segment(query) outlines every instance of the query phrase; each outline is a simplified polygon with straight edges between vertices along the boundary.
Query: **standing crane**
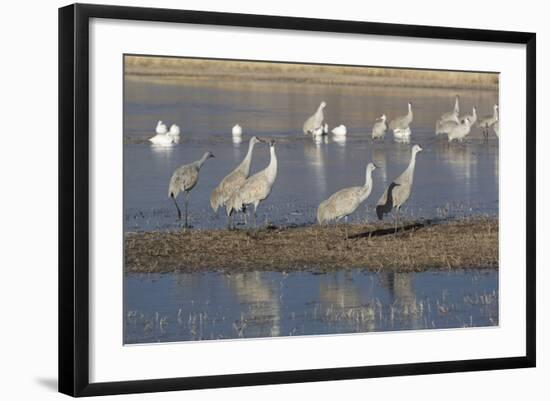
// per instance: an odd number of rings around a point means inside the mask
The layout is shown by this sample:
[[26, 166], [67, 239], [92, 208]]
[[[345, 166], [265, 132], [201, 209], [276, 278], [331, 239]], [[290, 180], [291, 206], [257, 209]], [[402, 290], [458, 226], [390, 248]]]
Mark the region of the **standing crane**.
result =
[[493, 126], [498, 120], [498, 108], [499, 108], [497, 104], [496, 103], [493, 107], [493, 113], [492, 115], [488, 115], [481, 118], [478, 123], [478, 125], [482, 130], [484, 136], [487, 140], [489, 132], [489, 128]]
[[319, 106], [315, 113], [306, 120], [303, 125], [303, 133], [306, 135], [311, 134], [323, 126], [324, 115], [323, 110], [326, 106], [326, 102], [322, 101]]
[[[210, 198], [210, 204], [215, 213], [216, 213], [219, 207], [224, 206], [231, 196], [245, 181], [249, 176], [253, 150], [255, 145], [261, 141], [256, 135], [250, 139], [247, 154], [238, 166], [233, 171], [223, 178], [219, 185], [212, 191]], [[228, 219], [228, 226], [231, 227], [229, 217]]]
[[210, 152], [205, 152], [203, 156], [198, 160], [189, 164], [178, 167], [173, 173], [170, 180], [168, 194], [170, 198], [172, 198], [177, 209], [178, 215], [178, 219], [181, 219], [181, 212], [176, 199], [180, 192], [184, 192], [185, 202], [185, 227], [188, 228], [188, 200], [190, 191], [194, 188], [198, 181], [200, 169], [206, 160], [215, 156]]
[[[228, 218], [233, 212], [242, 211], [246, 213], [246, 209], [248, 205], [254, 205], [254, 210], [253, 214], [254, 222], [254, 226], [256, 226], [256, 217], [258, 205], [270, 195], [272, 188], [277, 176], [277, 159], [275, 151], [275, 141], [270, 139], [269, 143], [270, 151], [270, 164], [263, 170], [246, 179], [239, 189], [233, 193], [226, 203], [226, 211]], [[262, 139], [261, 141], [266, 141]]]
[[412, 104], [409, 101], [408, 106], [408, 112], [406, 115], [398, 117], [393, 120], [389, 123], [389, 127], [393, 132], [394, 138], [399, 139], [407, 139], [411, 136], [410, 124], [413, 120]]
[[386, 133], [388, 126], [386, 121], [387, 119], [385, 114], [384, 114], [378, 118], [373, 126], [372, 131], [372, 139], [375, 140], [379, 139], [383, 139]]
[[412, 188], [416, 157], [417, 153], [423, 150], [419, 145], [413, 145], [411, 152], [411, 159], [409, 165], [401, 175], [393, 181], [385, 191], [379, 200], [376, 207], [376, 212], [379, 219], [383, 219], [384, 214], [389, 213], [392, 209], [396, 209], [395, 230], [397, 232], [397, 224], [400, 218], [399, 214], [401, 206], [409, 199]]
[[[339, 220], [344, 218], [347, 224], [347, 217], [351, 214], [356, 211], [359, 206], [368, 198], [372, 190], [372, 172], [377, 168], [371, 161], [366, 168], [366, 176], [364, 185], [345, 188], [338, 191], [322, 202], [320, 204], [317, 211], [317, 218], [319, 225], [333, 220]], [[345, 230], [346, 240], [348, 237], [346, 224]]]

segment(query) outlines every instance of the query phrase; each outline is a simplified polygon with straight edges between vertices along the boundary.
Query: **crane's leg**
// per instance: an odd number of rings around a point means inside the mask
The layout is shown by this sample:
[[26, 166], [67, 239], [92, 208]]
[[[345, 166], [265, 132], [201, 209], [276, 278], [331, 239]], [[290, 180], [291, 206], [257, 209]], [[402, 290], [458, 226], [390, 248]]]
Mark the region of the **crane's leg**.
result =
[[347, 226], [348, 220], [348, 216], [345, 216], [344, 220], [345, 228], [345, 239], [347, 242], [348, 238], [348, 233]]
[[178, 205], [175, 197], [171, 196], [171, 198], [172, 198], [177, 209], [178, 215], [178, 220], [181, 220], [181, 211]]
[[185, 195], [185, 228], [188, 228], [188, 206], [189, 196], [189, 192], [186, 192]]

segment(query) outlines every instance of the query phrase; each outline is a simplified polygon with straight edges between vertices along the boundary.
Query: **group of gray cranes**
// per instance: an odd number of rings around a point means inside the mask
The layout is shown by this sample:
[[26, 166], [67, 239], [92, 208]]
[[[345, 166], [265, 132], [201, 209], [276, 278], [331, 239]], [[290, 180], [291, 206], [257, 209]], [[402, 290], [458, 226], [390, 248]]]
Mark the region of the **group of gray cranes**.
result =
[[436, 135], [447, 134], [449, 142], [456, 140], [462, 142], [470, 133], [472, 127], [477, 123], [477, 125], [481, 130], [486, 141], [489, 134], [489, 129], [492, 127], [497, 137], [499, 137], [499, 124], [498, 105], [493, 105], [493, 114], [482, 117], [478, 120], [477, 109], [473, 106], [471, 115], [460, 116], [459, 96], [457, 95], [455, 99], [454, 107], [452, 111], [445, 113], [437, 120], [435, 129]]
[[[256, 215], [259, 204], [269, 196], [277, 175], [277, 159], [275, 151], [275, 141], [262, 139], [255, 136], [250, 139], [247, 154], [240, 164], [226, 176], [222, 180], [218, 186], [211, 192], [210, 203], [215, 213], [221, 207], [225, 207], [228, 220], [228, 227], [232, 229], [232, 214], [239, 212], [245, 212], [249, 206], [253, 206], [254, 225], [256, 225]], [[174, 171], [170, 179], [168, 196], [172, 198], [178, 213], [178, 219], [181, 219], [181, 212], [176, 199], [180, 193], [184, 193], [185, 203], [185, 227], [188, 228], [188, 202], [190, 192], [198, 182], [200, 170], [206, 160], [215, 156], [210, 152], [206, 152], [201, 159], [189, 164], [181, 166]], [[249, 177], [252, 155], [255, 145], [261, 142], [269, 143], [270, 161], [266, 168]]]
[[[492, 127], [497, 137], [499, 136], [498, 104], [493, 106], [493, 114], [482, 117], [478, 120], [477, 109], [473, 107], [472, 114], [468, 115], [460, 116], [459, 96], [457, 94], [455, 101], [453, 110], [442, 114], [436, 122], [435, 131], [436, 135], [447, 134], [449, 142], [456, 141], [462, 142], [470, 133], [471, 129], [477, 122], [477, 126], [482, 130], [484, 138], [487, 139], [489, 134], [489, 129]], [[412, 107], [412, 103], [408, 101], [408, 107], [407, 114], [395, 118], [388, 123], [386, 115], [382, 114], [375, 122], [372, 128], [371, 135], [373, 140], [383, 140], [388, 130], [392, 131], [394, 139], [398, 142], [409, 142], [411, 137], [411, 130], [410, 126], [414, 117]], [[304, 134], [311, 134], [315, 140], [328, 133], [328, 126], [324, 120], [324, 110], [326, 107], [326, 102], [322, 101], [315, 113], [304, 122], [303, 129]], [[340, 125], [332, 131], [335, 136], [346, 134], [345, 126]]]
[[[356, 211], [359, 206], [368, 198], [372, 191], [373, 186], [372, 173], [377, 167], [372, 162], [367, 164], [365, 183], [363, 186], [357, 186], [345, 188], [338, 191], [322, 202], [319, 206], [317, 212], [317, 220], [320, 225], [332, 221], [337, 221], [344, 218], [346, 222], [349, 215]], [[378, 217], [381, 221], [385, 215], [395, 209], [395, 232], [400, 219], [400, 210], [402, 206], [409, 198], [411, 194], [417, 153], [423, 150], [420, 145], [414, 145], [411, 150], [411, 158], [408, 166], [405, 171], [389, 184], [377, 202], [376, 211]], [[346, 227], [345, 236], [348, 237]]]
[[[277, 176], [277, 159], [274, 140], [261, 139], [255, 136], [250, 139], [247, 153], [239, 165], [221, 180], [218, 186], [211, 192], [210, 201], [212, 209], [216, 214], [220, 207], [225, 207], [229, 228], [234, 228], [233, 215], [242, 211], [246, 218], [247, 208], [253, 207], [254, 227], [259, 204], [269, 196]], [[373, 186], [372, 172], [377, 168], [373, 163], [367, 163], [364, 185], [345, 188], [338, 191], [320, 203], [317, 212], [317, 220], [319, 224], [346, 219], [370, 196]], [[389, 184], [377, 202], [376, 211], [378, 217], [381, 221], [384, 215], [395, 209], [395, 230], [400, 220], [400, 209], [410, 196], [412, 188], [417, 153], [423, 150], [420, 145], [414, 145], [411, 150], [411, 159], [405, 171]], [[185, 227], [188, 227], [188, 207], [190, 191], [196, 186], [201, 168], [207, 159], [215, 156], [210, 152], [205, 152], [201, 159], [189, 164], [178, 167], [171, 176], [168, 194], [175, 204], [179, 219], [181, 219], [181, 211], [177, 202], [178, 195], [183, 192], [185, 200]], [[436, 135], [447, 133], [449, 141], [456, 140], [462, 141], [469, 133], [472, 126], [478, 118], [475, 106], [471, 115], [460, 116], [459, 96], [456, 96], [453, 110], [443, 114], [436, 123]], [[372, 139], [383, 139], [389, 127], [396, 139], [408, 139], [411, 134], [410, 124], [413, 120], [412, 105], [409, 101], [407, 114], [396, 118], [387, 123], [386, 115], [382, 115], [375, 123], [372, 129]], [[315, 136], [326, 134], [328, 130], [323, 111], [327, 105], [323, 100], [314, 114], [303, 123], [303, 133]], [[266, 168], [249, 177], [254, 146], [261, 142], [268, 143], [270, 152], [270, 161]], [[478, 125], [487, 138], [490, 127], [499, 136], [498, 104], [493, 107], [493, 114], [479, 119]], [[157, 128], [157, 135], [167, 135], [166, 127], [159, 121]], [[233, 129], [233, 136], [242, 134], [242, 128], [236, 125]]]

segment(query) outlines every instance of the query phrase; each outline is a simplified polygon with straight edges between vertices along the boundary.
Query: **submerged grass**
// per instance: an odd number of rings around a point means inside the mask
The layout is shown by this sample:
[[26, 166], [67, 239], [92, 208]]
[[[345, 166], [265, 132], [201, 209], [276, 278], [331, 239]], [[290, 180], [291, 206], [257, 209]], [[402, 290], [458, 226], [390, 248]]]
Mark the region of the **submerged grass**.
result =
[[395, 235], [391, 224], [348, 224], [347, 229], [349, 239], [345, 239], [346, 225], [315, 226], [285, 228], [272, 227], [255, 230], [186, 230], [178, 232], [159, 232], [125, 233], [125, 272], [220, 271], [228, 272], [265, 270], [276, 271], [317, 271], [321, 272], [344, 268], [363, 268], [371, 270], [420, 271], [429, 269], [498, 268], [498, 220], [494, 218], [473, 218], [464, 220], [436, 223], [428, 221], [404, 223], [403, 229]]

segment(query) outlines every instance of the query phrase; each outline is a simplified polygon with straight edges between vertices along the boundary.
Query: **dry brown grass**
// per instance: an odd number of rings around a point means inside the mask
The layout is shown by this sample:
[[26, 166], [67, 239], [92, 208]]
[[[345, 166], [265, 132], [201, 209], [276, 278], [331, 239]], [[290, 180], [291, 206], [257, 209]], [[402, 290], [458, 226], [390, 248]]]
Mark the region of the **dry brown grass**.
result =
[[424, 70], [371, 67], [360, 67], [298, 64], [197, 59], [154, 57], [126, 56], [125, 63], [125, 74], [130, 77], [159, 81], [163, 79], [173, 84], [179, 81], [227, 81], [244, 80], [248, 82], [257, 81], [273, 81], [315, 84], [359, 85], [453, 88], [469, 88], [498, 90], [498, 74], [494, 73]]
[[295, 228], [248, 230], [189, 230], [178, 232], [127, 233], [125, 237], [125, 272], [216, 271], [240, 271], [261, 270], [284, 271], [322, 271], [353, 267], [374, 270], [391, 269], [399, 271], [418, 271], [434, 268], [454, 269], [459, 268], [498, 268], [498, 219], [472, 219], [435, 224], [429, 222], [405, 224], [406, 229], [394, 235], [390, 224], [364, 224], [348, 225], [349, 240], [345, 240], [344, 225], [299, 227]]

